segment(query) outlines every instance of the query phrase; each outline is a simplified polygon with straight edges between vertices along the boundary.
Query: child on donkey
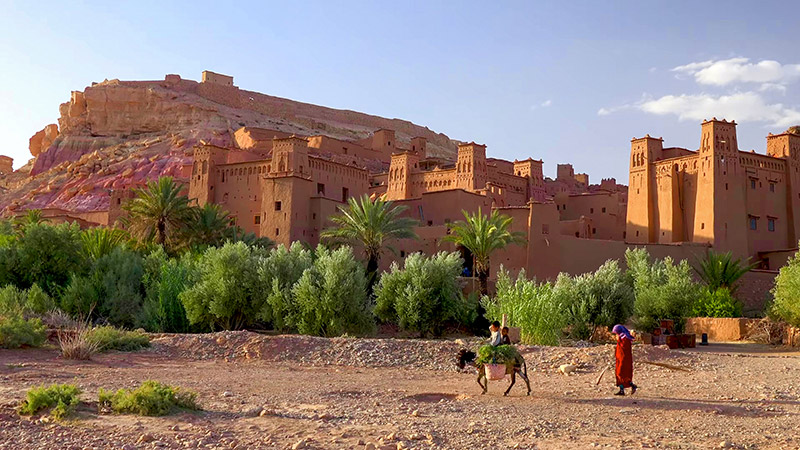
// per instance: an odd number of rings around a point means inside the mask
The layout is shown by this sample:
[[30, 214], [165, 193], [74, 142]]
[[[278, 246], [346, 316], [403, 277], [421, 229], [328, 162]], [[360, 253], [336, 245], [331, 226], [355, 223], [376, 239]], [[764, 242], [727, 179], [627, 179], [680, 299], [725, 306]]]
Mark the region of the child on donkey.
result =
[[637, 387], [632, 381], [633, 370], [632, 347], [633, 338], [627, 328], [620, 324], [613, 326], [612, 333], [615, 335], [617, 342], [615, 353], [616, 364], [615, 368], [616, 384], [619, 388], [619, 391], [613, 395], [625, 396], [625, 387], [631, 388], [631, 394], [636, 393]]
[[501, 330], [501, 345], [510, 345], [512, 344], [510, 340], [510, 338], [508, 334], [509, 332], [509, 328], [504, 326]]

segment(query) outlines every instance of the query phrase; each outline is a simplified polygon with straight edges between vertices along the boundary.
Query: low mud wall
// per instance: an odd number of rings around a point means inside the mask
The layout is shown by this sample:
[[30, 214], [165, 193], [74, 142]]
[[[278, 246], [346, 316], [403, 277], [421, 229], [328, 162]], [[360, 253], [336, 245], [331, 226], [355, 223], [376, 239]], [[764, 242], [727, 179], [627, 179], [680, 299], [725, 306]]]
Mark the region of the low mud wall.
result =
[[688, 318], [686, 324], [686, 333], [700, 335], [706, 333], [710, 341], [727, 342], [746, 340], [755, 334], [757, 325], [761, 319], [737, 318]]

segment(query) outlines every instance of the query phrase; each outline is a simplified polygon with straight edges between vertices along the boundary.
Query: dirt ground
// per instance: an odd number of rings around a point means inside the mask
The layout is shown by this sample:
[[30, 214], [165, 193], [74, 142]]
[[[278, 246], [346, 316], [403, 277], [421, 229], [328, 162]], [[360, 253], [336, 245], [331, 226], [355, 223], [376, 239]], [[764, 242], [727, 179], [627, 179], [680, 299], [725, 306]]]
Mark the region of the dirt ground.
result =
[[[532, 394], [525, 397], [524, 383], [518, 382], [508, 397], [501, 396], [508, 380], [491, 382], [488, 395], [480, 395], [474, 371], [458, 372], [454, 365], [455, 353], [465, 342], [373, 339], [325, 339], [290, 336], [269, 337], [244, 332], [194, 336], [162, 336], [155, 339], [153, 348], [141, 352], [101, 354], [88, 362], [65, 361], [52, 349], [0, 350], [0, 449], [30, 449], [275, 448], [279, 449], [320, 448], [453, 449], [476, 448], [697, 448], [800, 449], [800, 354], [772, 351], [762, 346], [720, 345], [684, 352], [636, 345], [634, 379], [641, 389], [634, 395], [614, 397], [613, 376], [607, 373], [598, 387], [594, 384], [602, 368], [612, 366], [612, 345], [577, 348], [522, 347], [531, 380]], [[204, 411], [156, 418], [98, 414], [96, 406], [98, 388], [134, 387], [148, 378], [196, 390]], [[75, 383], [84, 391], [78, 416], [66, 422], [53, 422], [48, 416], [20, 417], [15, 411], [28, 387], [54, 383]], [[572, 376], [561, 375], [556, 368], [569, 362], [579, 367]], [[643, 360], [688, 369], [683, 371], [647, 364]]]

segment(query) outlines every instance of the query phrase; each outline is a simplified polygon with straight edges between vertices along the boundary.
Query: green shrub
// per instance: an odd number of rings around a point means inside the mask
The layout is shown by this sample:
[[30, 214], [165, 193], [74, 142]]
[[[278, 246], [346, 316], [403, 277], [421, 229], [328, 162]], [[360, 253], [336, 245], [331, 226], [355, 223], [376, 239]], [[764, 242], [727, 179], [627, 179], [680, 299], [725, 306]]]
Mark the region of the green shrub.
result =
[[419, 332], [423, 335], [430, 333], [440, 336], [446, 322], [462, 318], [465, 305], [462, 298], [458, 278], [461, 272], [463, 261], [458, 253], [441, 252], [429, 258], [420, 253], [412, 254], [406, 257], [402, 270], [396, 262], [392, 264], [390, 271], [382, 274], [376, 289], [376, 302], [375, 313], [378, 318], [384, 321], [397, 323], [402, 329]]
[[283, 331], [293, 331], [293, 325], [297, 323], [299, 311], [292, 292], [293, 287], [301, 277], [304, 271], [314, 265], [314, 255], [312, 250], [306, 248], [298, 242], [294, 242], [288, 249], [283, 244], [270, 251], [267, 257], [261, 259], [258, 268], [258, 276], [260, 281], [265, 288], [264, 294], [266, 299], [260, 315], [261, 320], [272, 323], [275, 329]]
[[693, 307], [693, 315], [697, 317], [712, 317], [719, 318], [742, 317], [742, 303], [735, 298], [727, 288], [718, 288], [715, 292], [710, 292], [705, 288]]
[[774, 296], [771, 307], [769, 309], [769, 313], [779, 319], [784, 321], [793, 326], [800, 327], [800, 252], [798, 252], [788, 261], [787, 265], [783, 266], [776, 278], [775, 285], [772, 290]]
[[306, 270], [292, 289], [298, 310], [295, 326], [300, 333], [323, 336], [338, 336], [345, 333], [354, 334], [365, 334], [373, 331], [375, 325], [371, 305], [366, 294], [367, 283], [364, 268], [354, 257], [352, 251], [348, 246], [331, 251], [319, 245], [316, 251], [316, 259], [312, 267]]
[[693, 307], [702, 293], [702, 288], [691, 279], [691, 268], [685, 259], [676, 265], [670, 257], [660, 260], [651, 261], [649, 254], [645, 249], [626, 250], [627, 274], [631, 277], [634, 288], [635, 297], [634, 306], [634, 325], [641, 331], [650, 332], [659, 326], [659, 320], [666, 319], [673, 320], [677, 333], [682, 331], [687, 317], [691, 315]]
[[565, 305], [568, 313], [568, 324], [571, 336], [577, 339], [588, 339], [592, 337], [597, 327], [611, 327], [618, 323], [624, 323], [631, 317], [634, 301], [633, 289], [616, 260], [609, 260], [594, 272], [572, 277], [565, 274], [560, 274], [554, 286], [555, 294], [561, 303]]
[[149, 254], [144, 260], [145, 272], [143, 281], [146, 291], [141, 324], [147, 331], [182, 333], [190, 330], [190, 324], [184, 307], [180, 299], [180, 294], [187, 289], [192, 275], [193, 265], [192, 257], [189, 253], [182, 258], [169, 259], [162, 247], [158, 247], [156, 251]]
[[150, 338], [141, 332], [121, 330], [110, 326], [101, 326], [92, 329], [88, 335], [88, 340], [96, 344], [98, 351], [108, 351], [112, 350], [125, 351], [133, 351], [150, 346]]
[[48, 387], [41, 386], [30, 389], [26, 395], [26, 399], [20, 407], [18, 412], [22, 415], [32, 415], [49, 408], [53, 408], [51, 412], [53, 417], [60, 420], [70, 415], [75, 409], [80, 402], [79, 397], [81, 391], [77, 386], [70, 384], [54, 384]]
[[92, 265], [87, 276], [74, 276], [62, 295], [61, 306], [67, 313], [80, 317], [106, 318], [112, 325], [127, 327], [135, 327], [141, 321], [144, 288], [142, 282], [144, 271], [142, 259], [138, 254], [123, 247], [116, 247], [109, 253], [98, 258]]
[[39, 318], [24, 319], [21, 315], [15, 314], [0, 316], [0, 348], [18, 348], [24, 346], [37, 347], [42, 345], [46, 339], [46, 328]]
[[266, 297], [263, 293], [267, 290], [260, 281], [257, 270], [260, 258], [265, 254], [264, 250], [251, 247], [242, 242], [227, 243], [220, 248], [209, 247], [198, 259], [192, 280], [193, 284], [179, 295], [190, 322], [215, 329], [220, 328], [228, 330], [239, 329], [250, 326], [262, 315]]
[[25, 225], [23, 233], [17, 240], [16, 244], [5, 251], [0, 252], [0, 266], [5, 266], [6, 270], [0, 270], [0, 273], [7, 271], [12, 278], [11, 282], [21, 288], [28, 288], [35, 283], [42, 287], [48, 295], [53, 296], [69, 282], [71, 274], [82, 272], [86, 267], [87, 261], [83, 254], [79, 227], [76, 223], [53, 225], [42, 223]]
[[558, 345], [567, 322], [566, 308], [554, 291], [553, 285], [549, 283], [538, 283], [534, 280], [526, 280], [524, 270], [520, 272], [516, 280], [512, 281], [508, 272], [501, 268], [497, 278], [495, 298], [483, 297], [482, 302], [486, 310], [486, 317], [490, 320], [501, 320], [503, 314], [508, 315], [510, 326], [520, 327], [522, 341], [527, 344], [544, 345]]
[[29, 314], [44, 315], [55, 308], [55, 303], [50, 296], [41, 289], [37, 284], [33, 284], [28, 290], [22, 290], [13, 285], [9, 284], [0, 290], [0, 314]]
[[200, 408], [196, 400], [197, 394], [192, 391], [162, 384], [156, 381], [148, 380], [135, 390], [121, 389], [113, 393], [100, 388], [98, 404], [101, 409], [107, 408], [116, 413], [125, 414], [132, 414], [148, 416], [163, 416], [177, 409], [199, 410]]
[[476, 364], [504, 364], [511, 367], [516, 361], [519, 354], [518, 350], [512, 345], [501, 345], [497, 346], [489, 345], [485, 345], [478, 349]]

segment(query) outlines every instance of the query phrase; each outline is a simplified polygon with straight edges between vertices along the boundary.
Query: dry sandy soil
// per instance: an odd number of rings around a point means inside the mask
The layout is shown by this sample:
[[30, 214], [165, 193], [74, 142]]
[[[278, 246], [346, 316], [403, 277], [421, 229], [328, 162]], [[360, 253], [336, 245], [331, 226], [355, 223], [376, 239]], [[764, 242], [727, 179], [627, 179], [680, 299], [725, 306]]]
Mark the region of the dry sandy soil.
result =
[[[151, 349], [134, 353], [107, 353], [89, 362], [64, 361], [55, 349], [0, 350], [0, 449], [281, 448], [387, 448], [539, 448], [707, 448], [800, 449], [800, 355], [751, 347], [718, 345], [691, 351], [635, 346], [635, 380], [641, 388], [635, 396], [613, 397], [613, 378], [607, 375], [598, 387], [594, 384], [601, 369], [612, 365], [613, 347], [561, 348], [522, 347], [531, 377], [532, 393], [528, 398], [520, 381], [507, 398], [501, 395], [508, 381], [491, 382], [488, 395], [481, 395], [473, 372], [457, 372], [453, 357], [464, 342], [376, 339], [324, 339], [294, 336], [267, 337], [244, 331], [203, 335], [163, 335], [156, 338]], [[196, 390], [204, 411], [151, 418], [96, 413], [97, 390], [132, 387], [149, 378]], [[30, 386], [55, 383], [77, 383], [84, 391], [78, 417], [65, 422], [53, 422], [46, 416], [20, 418], [15, 409]], [[578, 372], [568, 377], [558, 373], [557, 367], [566, 363], [578, 364]], [[683, 371], [645, 364], [643, 360], [688, 368]]]

